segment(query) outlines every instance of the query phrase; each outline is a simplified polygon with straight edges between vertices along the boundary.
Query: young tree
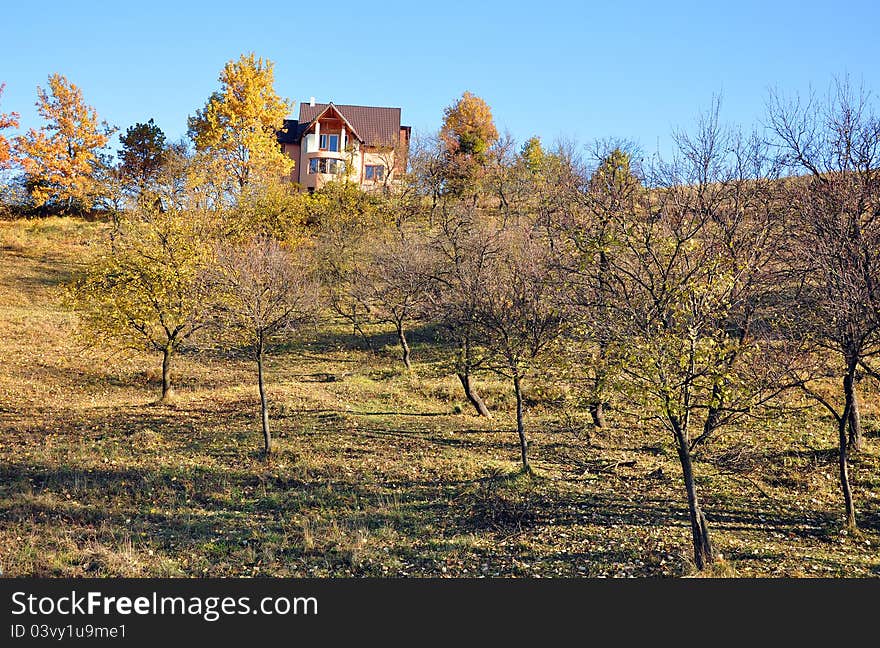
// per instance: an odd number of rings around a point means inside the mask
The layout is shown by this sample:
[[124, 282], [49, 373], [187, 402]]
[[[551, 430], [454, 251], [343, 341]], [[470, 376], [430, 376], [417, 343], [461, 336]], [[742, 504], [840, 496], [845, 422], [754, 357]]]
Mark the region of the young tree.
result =
[[282, 242], [295, 243], [303, 236], [312, 201], [309, 194], [291, 191], [290, 184], [279, 178], [266, 180], [258, 184], [253, 184], [244, 190], [232, 207], [225, 212], [222, 224], [224, 235], [232, 237], [252, 237], [256, 235], [265, 235]]
[[[613, 252], [616, 235], [615, 227], [636, 211], [636, 206], [642, 202], [644, 189], [640, 179], [631, 167], [631, 154], [624, 151], [618, 142], [605, 142], [596, 144], [595, 154], [598, 164], [584, 187], [573, 186], [566, 193], [565, 184], [552, 183], [561, 197], [542, 201], [543, 205], [555, 204], [568, 205], [566, 209], [553, 209], [556, 215], [548, 215], [547, 221], [558, 225], [560, 241], [559, 259], [572, 283], [571, 299], [576, 323], [570, 331], [579, 342], [569, 347], [572, 371], [585, 386], [586, 401], [595, 429], [607, 428], [605, 412], [612, 391], [611, 387], [617, 370], [618, 350], [609, 333], [607, 322], [611, 308], [609, 255]], [[553, 190], [547, 187], [545, 194]]]
[[[16, 112], [10, 113], [0, 113], [0, 170], [6, 169], [11, 165], [12, 159], [10, 147], [8, 140], [2, 135], [2, 131], [9, 128], [17, 128], [19, 124], [18, 120], [19, 116]], [[0, 83], [0, 97], [1, 99], [5, 84]]]
[[560, 141], [553, 149], [544, 153], [538, 172], [529, 171], [527, 177], [528, 181], [526, 193], [530, 195], [529, 208], [535, 214], [534, 219], [537, 224], [551, 232], [560, 231], [564, 222], [571, 220], [572, 213], [582, 209], [584, 205], [584, 197], [589, 191], [589, 174], [586, 166], [581, 159], [578, 145], [572, 141]]
[[365, 303], [360, 288], [369, 255], [369, 242], [372, 234], [388, 226], [388, 214], [379, 209], [378, 197], [361, 191], [353, 184], [330, 182], [306, 198], [307, 223], [315, 228], [316, 253], [321, 281], [329, 306], [334, 313], [352, 325], [353, 333], [362, 337], [367, 349], [373, 350], [372, 344], [363, 327], [369, 316], [369, 304]]
[[481, 190], [486, 199], [491, 196], [497, 199], [503, 221], [515, 219], [526, 212], [535, 187], [537, 175], [532, 173], [526, 161], [515, 149], [515, 142], [508, 132], [503, 137], [498, 138], [488, 151], [481, 181]]
[[169, 210], [164, 212], [143, 209], [123, 219], [103, 253], [71, 287], [67, 303], [80, 312], [88, 339], [96, 346], [108, 344], [162, 353], [162, 402], [174, 397], [172, 362], [175, 352], [205, 325], [205, 288], [200, 276], [210, 259], [210, 249], [204, 227], [196, 214]]
[[803, 175], [787, 182], [787, 198], [792, 219], [790, 267], [800, 289], [796, 303], [800, 325], [795, 334], [815, 347], [817, 355], [832, 353], [837, 365], [833, 371], [842, 387], [838, 399], [824, 397], [805, 380], [804, 386], [836, 419], [839, 445], [839, 473], [847, 526], [856, 526], [855, 509], [849, 475], [849, 452], [860, 449], [861, 429], [856, 383], [860, 370], [878, 377], [874, 361], [880, 354], [880, 175], [880, 120], [872, 111], [865, 92], [853, 90], [846, 81], [839, 81], [827, 100], [786, 101], [777, 95], [772, 96], [768, 118], [788, 167]]
[[140, 200], [150, 192], [152, 192], [166, 158], [167, 148], [166, 139], [164, 133], [154, 122], [152, 118], [146, 123], [137, 123], [129, 127], [125, 133], [120, 137], [121, 149], [117, 152], [120, 160], [120, 174], [123, 180], [136, 200]]
[[96, 157], [93, 167], [93, 178], [100, 191], [95, 197], [93, 205], [110, 216], [114, 226], [118, 227], [121, 216], [127, 205], [126, 197], [125, 184], [119, 164], [114, 163], [113, 155], [101, 152]]
[[467, 398], [480, 416], [492, 418], [488, 408], [473, 385], [473, 374], [483, 363], [485, 359], [480, 343], [477, 315], [482, 286], [486, 283], [493, 257], [501, 253], [501, 248], [489, 228], [482, 227], [471, 205], [461, 204], [453, 206], [446, 205], [439, 229], [431, 242], [433, 253], [432, 287], [428, 292], [428, 316], [440, 325], [444, 337], [451, 342], [455, 350], [453, 367]]
[[433, 225], [433, 218], [444, 192], [443, 162], [445, 156], [440, 138], [437, 134], [415, 136], [411, 143], [408, 159], [411, 172], [412, 183], [418, 195], [424, 196], [430, 199], [431, 208], [428, 214], [429, 225]]
[[563, 294], [564, 284], [557, 265], [553, 263], [546, 244], [531, 227], [524, 225], [510, 226], [498, 232], [499, 254], [489, 257], [484, 281], [479, 287], [475, 318], [480, 331], [481, 340], [489, 355], [488, 368], [512, 381], [516, 402], [516, 417], [523, 471], [531, 472], [524, 421], [523, 381], [539, 369], [541, 361], [563, 334], [568, 321], [564, 306], [567, 302]]
[[753, 177], [739, 179], [737, 168], [749, 156], [736, 154], [730, 161], [731, 136], [718, 125], [716, 109], [705, 115], [695, 136], [677, 137], [683, 160], [663, 167], [651, 183], [654, 188], [618, 217], [610, 251], [606, 256], [607, 326], [622, 356], [623, 391], [635, 402], [659, 431], [672, 435], [680, 463], [687, 498], [696, 568], [703, 569], [717, 559], [698, 492], [693, 460], [695, 450], [719, 430], [755, 413], [786, 388], [764, 305], [777, 285], [772, 272], [783, 224], [761, 205], [760, 192], [767, 184], [753, 167]]
[[273, 63], [250, 53], [226, 64], [219, 78], [222, 88], [211, 95], [205, 106], [189, 119], [189, 132], [198, 152], [203, 153], [216, 163], [216, 172], [221, 175], [229, 192], [236, 195], [252, 182], [272, 176], [280, 177], [288, 174], [295, 163], [282, 152], [277, 142], [277, 134], [290, 110], [290, 102], [278, 96], [274, 89]]
[[522, 146], [520, 150], [520, 156], [529, 172], [533, 174], [540, 173], [547, 157], [539, 136], [531, 136]]
[[[194, 154], [188, 140], [182, 139], [166, 146], [163, 156], [163, 162], [156, 174], [153, 186], [156, 200], [151, 203], [160, 210], [184, 212], [205, 213], [211, 212], [218, 214], [224, 206], [222, 198], [223, 188], [218, 186], [210, 164], [206, 162], [204, 157]], [[217, 218], [218, 224], [223, 224], [222, 219]]]
[[[384, 173], [380, 181], [383, 193], [389, 194], [393, 185], [401, 186], [407, 172], [410, 142], [400, 137], [395, 143], [377, 146], [374, 154], [384, 168]], [[347, 163], [346, 169], [354, 166]]]
[[49, 92], [38, 87], [37, 111], [48, 123], [40, 129], [32, 129], [26, 134], [15, 139], [16, 156], [30, 182], [32, 199], [37, 207], [50, 203], [56, 204], [65, 211], [90, 207], [94, 198], [102, 191], [95, 179], [95, 167], [99, 152], [107, 143], [115, 130], [103, 122], [99, 123], [96, 111], [85, 103], [80, 89], [59, 73], [49, 76]]
[[208, 278], [214, 292], [214, 308], [222, 335], [248, 349], [257, 365], [257, 376], [261, 407], [261, 422], [266, 458], [271, 455], [273, 448], [269, 422], [269, 410], [264, 378], [265, 370], [264, 362], [269, 343], [280, 333], [300, 330], [314, 318], [318, 307], [317, 290], [312, 264], [302, 248], [293, 253], [285, 250], [278, 241], [261, 234], [243, 245], [222, 244], [217, 253], [217, 262]]
[[418, 232], [388, 228], [367, 239], [367, 246], [371, 251], [367, 256], [355, 286], [355, 295], [375, 320], [393, 325], [401, 350], [402, 361], [409, 372], [412, 368], [411, 352], [407, 338], [407, 328], [422, 316], [427, 301], [430, 272], [427, 244]]

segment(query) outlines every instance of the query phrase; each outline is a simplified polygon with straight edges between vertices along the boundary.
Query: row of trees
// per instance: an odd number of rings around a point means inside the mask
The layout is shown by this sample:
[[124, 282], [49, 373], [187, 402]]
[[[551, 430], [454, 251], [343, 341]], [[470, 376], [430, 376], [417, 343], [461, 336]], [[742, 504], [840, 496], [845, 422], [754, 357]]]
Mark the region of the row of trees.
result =
[[[460, 156], [443, 130], [438, 155], [442, 191], [439, 226], [401, 228], [401, 237], [411, 237], [408, 249], [426, 249], [424, 320], [439, 322], [461, 343], [463, 366], [482, 366], [510, 378], [515, 394], [523, 467], [529, 467], [522, 411], [522, 381], [549, 371], [560, 373], [579, 390], [597, 428], [607, 425], [605, 407], [612, 402], [672, 437], [679, 456], [690, 513], [696, 565], [701, 568], [716, 559], [694, 479], [694, 455], [723, 428], [747, 428], [763, 416], [783, 414], [791, 400], [781, 395], [794, 389], [826, 408], [836, 422], [840, 483], [847, 527], [856, 526], [848, 455], [861, 449], [863, 435], [856, 382], [865, 377], [880, 377], [872, 361], [880, 351], [880, 183], [880, 120], [870, 110], [866, 93], [841, 81], [823, 101], [814, 96], [805, 101], [771, 95], [765, 133], [744, 133], [721, 125], [717, 99], [691, 132], [677, 132], [675, 158], [637, 165], [631, 147], [608, 141], [593, 150], [593, 164], [581, 165], [565, 148], [546, 154], [537, 140], [529, 140], [515, 156], [503, 139], [490, 143], [490, 159], [471, 152], [471, 171], [463, 184], [460, 160], [452, 164], [452, 181], [444, 175], [446, 158]], [[384, 286], [393, 274], [381, 257], [364, 255]]]
[[827, 98], [800, 101], [772, 95], [763, 132], [745, 133], [722, 125], [716, 100], [691, 132], [676, 132], [673, 159], [644, 161], [627, 142], [599, 142], [586, 154], [564, 143], [550, 152], [534, 137], [518, 148], [509, 136], [500, 136], [485, 102], [468, 92], [447, 109], [441, 131], [416, 143], [410, 155], [410, 170], [390, 192], [367, 196], [343, 178], [312, 194], [295, 193], [276, 179], [288, 169], [273, 140], [284, 102], [267, 100], [262, 120], [253, 117], [249, 97], [271, 97], [271, 65], [251, 56], [226, 65], [219, 89], [189, 123], [195, 150], [169, 144], [151, 121], [128, 130], [116, 172], [97, 177], [106, 197], [121, 183], [116, 222], [104, 253], [72, 290], [70, 300], [96, 340], [143, 346], [162, 354], [164, 399], [172, 396], [173, 354], [183, 345], [219, 344], [249, 350], [256, 363], [265, 453], [272, 451], [263, 359], [279, 336], [310, 331], [309, 323], [333, 318], [346, 322], [370, 349], [367, 324], [385, 324], [395, 332], [406, 371], [418, 366], [408, 338], [417, 326], [437, 330], [436, 342], [477, 415], [491, 416], [478, 385], [484, 371], [505, 377], [513, 394], [522, 468], [530, 471], [526, 397], [530, 385], [562, 381], [596, 428], [641, 425], [669, 438], [677, 450], [690, 517], [695, 564], [702, 569], [716, 559], [695, 476], [701, 455], [723, 429], [754, 430], [764, 416], [783, 416], [796, 400], [784, 396], [791, 391], [808, 397], [831, 414], [838, 443], [839, 477], [847, 526], [857, 524], [848, 458], [863, 444], [858, 381], [880, 377], [874, 361], [880, 350], [880, 125], [863, 92], [839, 82]]
[[114, 157], [106, 149], [117, 128], [100, 120], [95, 109], [86, 102], [81, 89], [61, 74], [51, 74], [46, 88], [38, 87], [36, 107], [45, 124], [11, 139], [4, 137], [3, 130], [18, 127], [18, 114], [0, 114], [0, 170], [15, 168], [17, 191], [7, 188], [4, 199], [20, 212], [75, 214], [98, 210], [116, 214], [144, 199], [156, 199], [154, 190], [167, 164], [185, 158], [198, 161], [185, 183], [201, 186], [202, 202], [218, 207], [232, 203], [250, 184], [271, 177], [281, 177], [290, 171], [294, 162], [280, 151], [276, 135], [292, 105], [275, 92], [273, 64], [250, 53], [227, 63], [219, 75], [220, 88], [209, 97], [205, 105], [189, 118], [188, 139], [170, 145], [153, 120], [133, 125], [120, 135], [121, 148]]

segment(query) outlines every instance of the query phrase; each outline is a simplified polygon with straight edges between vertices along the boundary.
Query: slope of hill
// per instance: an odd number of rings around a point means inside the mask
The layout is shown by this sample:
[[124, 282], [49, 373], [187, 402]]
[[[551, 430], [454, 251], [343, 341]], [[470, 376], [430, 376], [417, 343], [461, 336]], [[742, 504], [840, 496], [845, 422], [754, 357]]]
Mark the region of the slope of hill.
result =
[[[309, 343], [282, 348], [270, 358], [268, 380], [279, 452], [270, 466], [261, 461], [254, 368], [247, 361], [211, 353], [185, 353], [177, 369], [178, 398], [173, 405], [157, 405], [157, 357], [88, 349], [75, 334], [75, 317], [59, 306], [62, 288], [88, 255], [103, 225], [71, 219], [0, 222], [0, 556], [5, 576], [670, 576], [691, 574], [687, 512], [673, 447], [633, 425], [591, 434], [552, 405], [534, 397], [529, 410], [536, 476], [520, 475], [511, 396], [503, 383], [482, 375], [479, 384], [496, 416], [488, 421], [472, 416], [455, 380], [432, 350], [430, 330], [415, 332], [413, 375], [400, 369], [391, 331], [372, 329], [379, 353], [367, 353], [343, 326], [327, 322]], [[724, 472], [724, 462], [701, 462], [700, 471], [710, 483], [704, 508], [725, 561], [715, 574], [751, 576], [880, 576], [880, 449], [877, 393], [865, 397], [866, 450], [854, 459], [854, 482], [863, 530], [852, 536], [841, 532], [833, 426], [818, 410], [806, 411], [797, 419], [726, 433], [715, 452], [746, 455], [751, 469]]]

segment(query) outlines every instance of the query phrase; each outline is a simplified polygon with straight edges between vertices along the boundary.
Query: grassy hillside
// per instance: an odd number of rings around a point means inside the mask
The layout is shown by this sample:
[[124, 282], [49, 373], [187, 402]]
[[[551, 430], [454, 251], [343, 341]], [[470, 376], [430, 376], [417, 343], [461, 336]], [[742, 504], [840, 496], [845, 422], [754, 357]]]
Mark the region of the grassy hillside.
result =
[[[414, 375], [402, 371], [390, 331], [373, 330], [379, 353], [367, 353], [343, 325], [326, 324], [309, 342], [276, 350], [270, 358], [268, 380], [278, 452], [270, 467], [261, 460], [255, 368], [249, 361], [207, 352], [179, 357], [176, 374], [178, 397], [172, 406], [158, 405], [158, 357], [90, 350], [75, 334], [75, 317], [58, 306], [61, 290], [92, 249], [104, 225], [71, 219], [0, 222], [0, 566], [4, 575], [73, 576], [670, 576], [691, 574], [688, 514], [671, 441], [612, 414], [613, 430], [596, 436], [577, 424], [579, 420], [533, 398], [528, 413], [536, 476], [521, 476], [511, 397], [505, 384], [485, 374], [476, 383], [496, 415], [490, 422], [473, 416], [456, 381], [433, 350], [430, 330], [413, 334]], [[749, 576], [880, 576], [880, 403], [875, 392], [863, 392], [867, 449], [853, 460], [853, 480], [861, 532], [842, 534], [833, 425], [818, 409], [724, 434], [711, 449], [716, 461], [696, 463], [708, 518], [724, 562], [715, 574]], [[751, 469], [727, 473], [721, 458], [735, 456]]]

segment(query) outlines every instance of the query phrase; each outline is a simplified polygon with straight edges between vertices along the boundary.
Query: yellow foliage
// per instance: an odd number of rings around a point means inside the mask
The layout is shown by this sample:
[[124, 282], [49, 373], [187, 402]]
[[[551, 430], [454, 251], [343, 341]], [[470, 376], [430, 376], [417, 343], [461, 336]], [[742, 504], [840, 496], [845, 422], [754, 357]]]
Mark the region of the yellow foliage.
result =
[[157, 350], [175, 348], [201, 327], [204, 301], [200, 276], [210, 259], [211, 247], [206, 228], [196, 213], [169, 211], [137, 214], [124, 219], [103, 252], [71, 287], [67, 297], [67, 304], [79, 312], [85, 327], [84, 332], [94, 341], [100, 344]]
[[213, 172], [226, 180], [228, 189], [237, 193], [253, 182], [274, 176], [278, 177], [288, 174], [293, 167], [293, 161], [281, 152], [277, 139], [277, 133], [290, 110], [290, 102], [278, 96], [274, 89], [273, 62], [256, 57], [252, 52], [226, 64], [219, 77], [221, 89], [211, 95], [205, 106], [189, 119], [190, 134], [198, 152], [207, 157], [213, 167]]
[[224, 220], [224, 236], [229, 237], [251, 238], [255, 235], [265, 235], [282, 242], [293, 244], [306, 236], [306, 221], [309, 211], [310, 195], [293, 190], [293, 185], [277, 180], [267, 179], [264, 183], [250, 185], [242, 192], [233, 208], [229, 210]]

